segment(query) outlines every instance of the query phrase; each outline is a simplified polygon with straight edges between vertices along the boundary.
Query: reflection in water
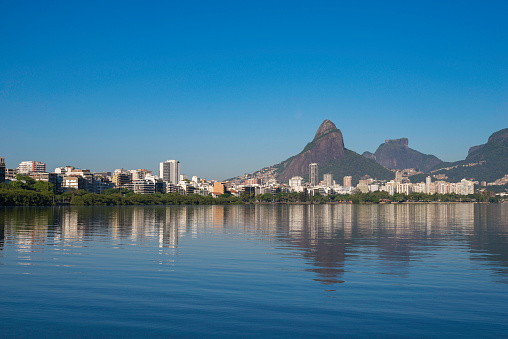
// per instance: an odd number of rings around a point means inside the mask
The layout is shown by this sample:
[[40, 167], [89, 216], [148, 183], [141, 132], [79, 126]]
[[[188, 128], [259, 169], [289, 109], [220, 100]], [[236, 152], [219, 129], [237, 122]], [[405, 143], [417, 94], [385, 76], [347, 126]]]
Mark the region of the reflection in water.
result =
[[[162, 255], [177, 257], [179, 244], [182, 237], [214, 236], [231, 233], [245, 235], [253, 234], [265, 240], [296, 250], [313, 268], [307, 269], [316, 274], [315, 280], [325, 284], [344, 283], [348, 258], [361, 255], [367, 258], [385, 274], [408, 275], [411, 262], [425, 257], [427, 249], [452, 245], [461, 247], [478, 255], [472, 255], [471, 259], [484, 261], [495, 268], [495, 272], [501, 275], [500, 280], [506, 279], [508, 272], [508, 238], [507, 229], [508, 205], [462, 204], [418, 204], [358, 205], [342, 204], [338, 205], [281, 205], [158, 207], [82, 207], [60, 208], [5, 208], [0, 211], [0, 256], [7, 242], [14, 245], [24, 263], [30, 264], [31, 253], [44, 250], [45, 244], [62, 244], [66, 246], [85, 246], [87, 241], [102, 239], [106, 241], [113, 240], [118, 247], [128, 244], [150, 244], [155, 238]], [[167, 257], [159, 263], [168, 264], [175, 262]]]

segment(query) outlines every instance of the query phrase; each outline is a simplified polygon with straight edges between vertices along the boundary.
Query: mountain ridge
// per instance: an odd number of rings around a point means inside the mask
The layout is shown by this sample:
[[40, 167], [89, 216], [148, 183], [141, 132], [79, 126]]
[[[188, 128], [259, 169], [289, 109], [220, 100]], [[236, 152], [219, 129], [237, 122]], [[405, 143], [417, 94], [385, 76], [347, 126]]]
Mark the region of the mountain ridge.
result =
[[471, 147], [465, 160], [449, 163], [444, 163], [440, 166], [434, 167], [431, 171], [432, 174], [443, 174], [451, 180], [457, 181], [463, 178], [491, 182], [501, 178], [508, 173], [508, 127], [493, 133], [488, 139], [487, 143]]
[[[277, 164], [264, 168], [253, 173], [231, 179], [239, 181], [251, 176], [255, 177], [262, 174], [267, 178], [274, 178], [283, 183], [287, 183], [292, 176], [300, 176], [308, 180], [309, 163], [319, 163], [319, 179], [323, 179], [323, 174], [330, 173], [339, 184], [344, 176], [352, 176], [354, 185], [364, 175], [381, 180], [390, 180], [394, 178], [394, 172], [378, 163], [375, 153], [365, 152], [361, 155], [351, 150], [345, 148], [342, 133], [332, 121], [326, 119], [319, 127], [313, 139], [298, 153]], [[459, 181], [464, 178], [489, 181], [494, 181], [508, 174], [508, 128], [492, 133], [486, 144], [471, 147], [465, 160], [452, 163], [444, 162], [432, 155], [428, 155], [409, 148], [408, 138], [394, 139], [388, 139], [379, 146], [393, 147], [408, 153], [410, 161], [418, 161], [420, 165], [399, 168], [423, 168], [427, 175], [445, 174], [452, 181]]]
[[401, 170], [410, 168], [414, 168], [426, 172], [442, 163], [436, 156], [422, 153], [409, 147], [409, 142], [408, 138], [401, 138], [399, 139], [387, 139], [384, 144], [380, 144], [375, 153], [365, 152], [363, 154], [364, 156], [374, 160], [381, 165], [387, 168]]

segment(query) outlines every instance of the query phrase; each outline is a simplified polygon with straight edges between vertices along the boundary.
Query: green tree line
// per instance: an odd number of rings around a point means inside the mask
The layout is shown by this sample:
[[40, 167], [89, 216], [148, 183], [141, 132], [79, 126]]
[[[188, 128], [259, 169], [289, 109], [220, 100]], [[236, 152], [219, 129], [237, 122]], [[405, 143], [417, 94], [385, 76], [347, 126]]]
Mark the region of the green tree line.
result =
[[18, 174], [17, 177], [17, 181], [13, 181], [8, 184], [4, 183], [0, 183], [0, 206], [48, 206], [53, 204], [54, 189], [53, 184], [46, 182], [35, 180], [29, 176]]
[[71, 205], [91, 206], [92, 205], [214, 205], [237, 204], [245, 203], [239, 198], [230, 194], [224, 194], [216, 198], [210, 196], [202, 196], [197, 194], [183, 195], [176, 193], [170, 193], [164, 194], [160, 193], [148, 194], [136, 194], [132, 191], [124, 190], [120, 191], [116, 190], [107, 190], [102, 194], [89, 193], [85, 191], [79, 190], [80, 191], [66, 192], [57, 198], [64, 201], [69, 201]]
[[404, 194], [397, 194], [391, 195], [387, 192], [381, 191], [375, 191], [377, 192], [359, 193], [340, 195], [318, 195], [310, 196], [305, 192], [298, 193], [294, 192], [290, 193], [277, 193], [273, 195], [269, 193], [261, 194], [249, 199], [249, 202], [282, 203], [324, 203], [347, 202], [356, 204], [365, 203], [391, 203], [414, 202], [500, 202], [500, 196], [491, 196], [490, 192], [478, 193], [465, 196], [452, 193], [450, 194], [438, 194], [412, 193], [408, 195]]

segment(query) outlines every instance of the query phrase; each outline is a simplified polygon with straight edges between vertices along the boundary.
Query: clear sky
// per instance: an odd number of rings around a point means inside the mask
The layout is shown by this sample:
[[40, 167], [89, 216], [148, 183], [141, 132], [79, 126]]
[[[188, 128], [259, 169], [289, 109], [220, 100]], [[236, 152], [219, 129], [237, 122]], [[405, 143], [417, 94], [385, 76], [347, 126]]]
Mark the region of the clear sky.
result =
[[48, 169], [68, 165], [99, 171], [146, 168], [158, 173], [159, 162], [169, 159], [181, 160], [182, 173], [212, 179], [225, 179], [277, 163], [301, 151], [324, 119], [330, 119], [341, 129], [346, 147], [360, 153], [374, 150], [387, 138], [409, 137], [409, 146], [449, 162], [464, 159], [470, 146], [485, 143], [490, 134], [508, 126], [508, 1], [308, 1], [213, 1], [110, 2], [100, 1], [0, 1], [0, 156], [5, 156], [8, 168], [16, 167], [20, 161], [35, 160], [47, 163]]

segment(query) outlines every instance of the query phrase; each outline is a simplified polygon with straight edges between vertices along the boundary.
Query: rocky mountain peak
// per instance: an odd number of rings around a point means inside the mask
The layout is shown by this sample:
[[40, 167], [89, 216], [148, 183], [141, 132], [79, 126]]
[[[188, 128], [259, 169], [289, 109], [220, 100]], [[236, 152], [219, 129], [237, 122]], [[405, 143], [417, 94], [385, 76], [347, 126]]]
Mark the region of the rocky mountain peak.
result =
[[[386, 168], [395, 169], [402, 169], [413, 168], [421, 170], [425, 172], [438, 165], [443, 162], [435, 156], [421, 153], [408, 147], [408, 138], [401, 138], [399, 139], [386, 139], [384, 144], [381, 144], [376, 151], [373, 158], [378, 163]], [[369, 156], [368, 154], [364, 154], [364, 156]]]
[[505, 128], [494, 133], [488, 138], [488, 142], [485, 144], [473, 146], [469, 149], [467, 158], [466, 159], [473, 155], [474, 157], [474, 153], [483, 148], [487, 145], [491, 145], [496, 143], [503, 144], [508, 147], [508, 128]]
[[506, 128], [494, 133], [489, 137], [488, 142], [498, 141], [501, 142], [507, 139], [508, 139], [508, 128]]
[[315, 140], [321, 136], [329, 132], [330, 131], [335, 130], [337, 129], [336, 125], [332, 122], [329, 120], [327, 119], [323, 121], [323, 122], [318, 129], [313, 140]]
[[399, 139], [387, 139], [385, 140], [385, 144], [394, 144], [401, 145], [407, 147], [408, 147], [408, 138], [401, 138]]
[[302, 152], [283, 164], [284, 169], [279, 176], [279, 181], [284, 182], [295, 176], [304, 176], [308, 175], [310, 163], [317, 163], [321, 166], [327, 163], [331, 160], [344, 158], [345, 154], [343, 138], [341, 131], [337, 128], [335, 124], [329, 120], [325, 120], [318, 129], [313, 140], [306, 146]]

